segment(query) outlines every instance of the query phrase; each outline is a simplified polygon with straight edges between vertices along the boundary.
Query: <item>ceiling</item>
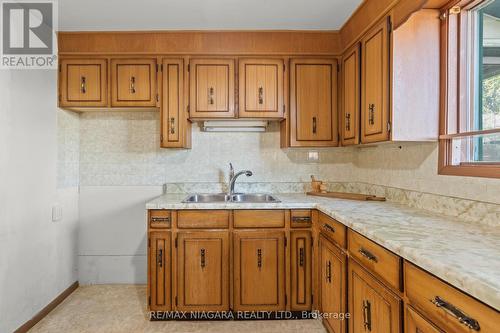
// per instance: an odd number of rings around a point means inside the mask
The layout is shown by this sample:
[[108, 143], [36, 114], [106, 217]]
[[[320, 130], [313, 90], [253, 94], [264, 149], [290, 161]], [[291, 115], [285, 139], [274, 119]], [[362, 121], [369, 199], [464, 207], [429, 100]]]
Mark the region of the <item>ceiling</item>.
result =
[[59, 0], [59, 31], [123, 30], [275, 30], [338, 30], [363, 0]]

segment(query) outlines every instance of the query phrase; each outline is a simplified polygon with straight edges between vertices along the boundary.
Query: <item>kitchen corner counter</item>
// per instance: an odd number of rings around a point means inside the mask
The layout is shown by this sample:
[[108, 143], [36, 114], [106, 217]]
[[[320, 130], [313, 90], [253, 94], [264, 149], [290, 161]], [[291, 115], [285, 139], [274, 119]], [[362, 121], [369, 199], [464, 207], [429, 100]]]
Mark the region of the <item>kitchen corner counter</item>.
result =
[[146, 203], [146, 209], [167, 209], [171, 210], [190, 209], [317, 209], [342, 223], [353, 230], [371, 239], [402, 257], [496, 309], [500, 309], [500, 228], [476, 223], [467, 223], [452, 217], [443, 216], [395, 203], [383, 202], [356, 201], [308, 196], [304, 194], [276, 194], [281, 203], [182, 203], [187, 194], [166, 194]]

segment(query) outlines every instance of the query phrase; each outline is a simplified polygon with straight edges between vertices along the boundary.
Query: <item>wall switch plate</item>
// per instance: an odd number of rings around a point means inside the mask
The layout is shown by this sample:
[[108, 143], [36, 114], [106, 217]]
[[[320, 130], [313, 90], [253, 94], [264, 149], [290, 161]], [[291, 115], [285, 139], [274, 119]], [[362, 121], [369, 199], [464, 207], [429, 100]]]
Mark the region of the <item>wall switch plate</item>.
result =
[[57, 203], [52, 206], [52, 221], [55, 222], [60, 221], [62, 218], [62, 206], [58, 203]]
[[308, 154], [307, 160], [310, 162], [317, 162], [319, 159], [319, 152], [317, 151], [309, 151]]

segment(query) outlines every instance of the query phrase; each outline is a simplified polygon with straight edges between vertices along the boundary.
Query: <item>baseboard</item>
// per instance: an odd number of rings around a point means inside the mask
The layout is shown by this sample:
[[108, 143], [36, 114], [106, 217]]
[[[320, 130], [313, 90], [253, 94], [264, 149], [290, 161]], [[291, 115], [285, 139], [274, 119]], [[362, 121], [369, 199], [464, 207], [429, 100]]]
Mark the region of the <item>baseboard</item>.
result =
[[76, 281], [66, 289], [47, 305], [34, 316], [16, 330], [15, 329], [14, 333], [23, 333], [27, 332], [40, 321], [46, 316], [55, 308], [61, 303], [73, 292], [79, 287], [79, 283], [80, 282]]

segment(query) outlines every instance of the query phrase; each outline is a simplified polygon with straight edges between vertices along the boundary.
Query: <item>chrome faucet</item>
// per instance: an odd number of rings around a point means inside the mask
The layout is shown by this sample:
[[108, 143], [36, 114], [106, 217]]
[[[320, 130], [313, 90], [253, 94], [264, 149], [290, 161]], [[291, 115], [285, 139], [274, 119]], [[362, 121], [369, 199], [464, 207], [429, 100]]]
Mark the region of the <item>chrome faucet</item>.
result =
[[244, 174], [248, 177], [252, 176], [253, 175], [252, 171], [248, 170], [245, 170], [238, 172], [235, 174], [234, 169], [232, 163], [230, 163], [230, 167], [229, 178], [230, 178], [229, 185], [229, 193], [230, 195], [234, 194], [235, 183], [238, 177]]

